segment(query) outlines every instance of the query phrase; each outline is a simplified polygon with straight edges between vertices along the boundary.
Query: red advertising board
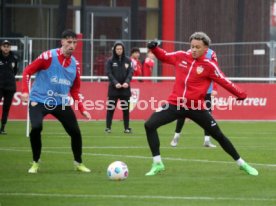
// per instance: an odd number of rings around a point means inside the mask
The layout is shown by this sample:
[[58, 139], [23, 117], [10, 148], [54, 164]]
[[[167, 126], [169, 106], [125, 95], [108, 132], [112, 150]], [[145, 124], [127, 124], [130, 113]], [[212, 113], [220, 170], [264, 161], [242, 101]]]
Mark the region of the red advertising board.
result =
[[217, 104], [214, 111], [214, 116], [216, 119], [233, 120], [276, 120], [276, 106], [275, 108], [276, 102], [276, 84], [247, 83], [241, 83], [237, 85], [246, 90], [248, 97], [243, 101], [238, 101], [228, 92], [224, 89], [219, 87], [218, 96], [214, 100], [214, 104]]
[[[276, 84], [244, 83], [240, 83], [239, 86], [246, 90], [248, 94], [248, 98], [243, 101], [236, 101], [235, 97], [221, 87], [218, 88], [218, 95], [213, 99], [214, 105], [214, 117], [218, 120], [276, 120]], [[151, 114], [154, 111], [159, 107], [166, 102], [166, 100], [172, 89], [173, 82], [162, 82], [156, 83], [146, 82], [142, 83], [138, 82], [134, 82], [132, 85], [132, 96], [130, 100], [130, 107], [131, 111], [130, 116], [131, 119], [144, 120], [148, 118]], [[82, 82], [81, 88], [82, 98], [85, 107], [91, 114], [93, 119], [98, 120], [104, 120], [106, 113], [107, 92], [108, 82], [97, 83], [99, 82]], [[22, 103], [20, 98], [21, 94], [21, 84], [19, 81], [17, 85], [18, 91], [15, 95], [11, 109], [9, 119], [26, 119], [27, 113], [27, 105]], [[114, 119], [122, 119], [122, 113], [119, 106], [114, 115]], [[84, 119], [77, 110], [76, 113], [79, 119]], [[2, 101], [0, 106], [2, 108]]]

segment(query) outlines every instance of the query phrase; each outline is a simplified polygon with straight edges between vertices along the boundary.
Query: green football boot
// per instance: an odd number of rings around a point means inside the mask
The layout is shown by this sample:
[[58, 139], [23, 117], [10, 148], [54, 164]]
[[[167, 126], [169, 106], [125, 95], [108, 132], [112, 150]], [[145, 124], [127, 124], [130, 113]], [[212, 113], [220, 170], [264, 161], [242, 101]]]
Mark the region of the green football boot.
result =
[[165, 167], [163, 163], [161, 162], [157, 163], [153, 163], [152, 166], [151, 170], [147, 173], [146, 172], [145, 176], [153, 176], [160, 172], [165, 170]]
[[92, 171], [90, 169], [86, 167], [83, 163], [76, 163], [75, 161], [75, 170], [81, 172], [89, 173]]
[[39, 168], [39, 163], [38, 163], [34, 161], [33, 162], [31, 167], [28, 171], [28, 173], [34, 174], [37, 173], [37, 172]]
[[240, 166], [240, 169], [243, 170], [250, 175], [257, 176], [258, 175], [258, 171], [254, 168], [250, 166], [250, 165], [245, 162], [244, 164]]

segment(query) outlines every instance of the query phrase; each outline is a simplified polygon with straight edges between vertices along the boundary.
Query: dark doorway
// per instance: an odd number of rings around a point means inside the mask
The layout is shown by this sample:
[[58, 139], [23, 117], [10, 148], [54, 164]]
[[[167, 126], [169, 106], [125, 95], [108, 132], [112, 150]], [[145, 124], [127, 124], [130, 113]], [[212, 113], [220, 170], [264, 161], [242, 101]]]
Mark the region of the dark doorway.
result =
[[90, 20], [90, 24], [86, 27], [87, 36], [90, 40], [90, 42], [87, 42], [85, 52], [86, 50], [85, 59], [90, 63], [84, 75], [101, 76], [105, 75], [104, 65], [106, 61], [112, 54], [111, 50], [113, 45], [116, 40], [123, 40], [127, 54], [129, 53], [130, 41], [129, 43], [130, 35], [130, 24], [129, 26], [130, 18], [129, 9], [122, 9], [98, 8], [90, 11], [87, 16]]

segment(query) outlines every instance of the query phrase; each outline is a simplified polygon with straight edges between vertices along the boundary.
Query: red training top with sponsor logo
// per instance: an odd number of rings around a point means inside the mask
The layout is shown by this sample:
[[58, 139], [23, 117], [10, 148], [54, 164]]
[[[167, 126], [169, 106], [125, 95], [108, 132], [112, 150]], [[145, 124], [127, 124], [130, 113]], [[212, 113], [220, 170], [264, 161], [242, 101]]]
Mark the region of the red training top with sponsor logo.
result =
[[207, 59], [204, 54], [195, 60], [192, 56], [190, 52], [180, 51], [169, 53], [162, 49], [158, 47], [152, 49], [152, 51], [159, 60], [165, 63], [170, 64], [175, 66], [175, 75], [176, 77], [172, 92], [168, 98], [168, 103], [175, 105], [182, 105], [188, 108], [204, 109], [204, 99], [211, 82], [214, 81], [239, 98], [243, 99], [247, 96], [245, 92], [225, 77], [222, 71], [220, 70], [216, 61]]

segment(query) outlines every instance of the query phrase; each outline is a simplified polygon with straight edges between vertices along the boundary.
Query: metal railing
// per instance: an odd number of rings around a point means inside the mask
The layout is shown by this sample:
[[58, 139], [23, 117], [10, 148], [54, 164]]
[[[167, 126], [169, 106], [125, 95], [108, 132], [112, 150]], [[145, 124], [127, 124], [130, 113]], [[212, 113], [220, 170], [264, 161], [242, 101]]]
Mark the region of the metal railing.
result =
[[[228, 79], [234, 82], [259, 82], [272, 83], [276, 82], [276, 77], [269, 78], [261, 77], [228, 77]], [[134, 77], [131, 79], [138, 80], [142, 80], [140, 81], [147, 80], [152, 80], [152, 82], [165, 81], [174, 81], [176, 77], [172, 76], [168, 76], [164, 77], [164, 76], [162, 77]], [[108, 81], [108, 77], [106, 76], [81, 76], [81, 80], [88, 80], [92, 82], [97, 82]], [[16, 79], [20, 80], [22, 79], [22, 75], [16, 75]], [[36, 78], [34, 77], [36, 76], [32, 76], [32, 79]]]
[[[275, 78], [276, 68], [275, 62], [276, 58], [276, 45], [275, 41], [270, 41], [268, 42], [255, 42], [213, 43], [211, 47], [217, 54], [219, 64], [222, 71], [228, 76], [235, 78]], [[99, 80], [98, 76], [105, 76], [105, 63], [112, 53], [112, 47], [115, 40], [111, 39], [107, 40], [95, 39], [81, 39], [83, 47], [80, 51], [81, 54], [74, 54], [81, 56], [82, 60], [78, 59], [82, 69], [82, 76], [96, 76], [94, 77]], [[58, 47], [59, 39], [48, 39], [38, 38], [23, 37], [19, 38], [4, 38], [10, 40], [13, 48], [19, 57], [19, 75], [21, 74], [26, 65], [32, 61], [44, 51]], [[133, 46], [141, 48], [141, 63], [146, 56], [146, 45], [149, 40], [121, 40], [124, 42], [127, 56]], [[159, 46], [170, 48], [171, 45], [175, 50], [189, 50], [189, 42], [160, 41], [161, 45]], [[158, 77], [164, 76], [164, 71], [168, 66], [156, 60], [156, 68], [154, 69], [153, 76]], [[168, 76], [174, 76], [173, 72]], [[0, 42], [4, 39], [0, 37]]]

